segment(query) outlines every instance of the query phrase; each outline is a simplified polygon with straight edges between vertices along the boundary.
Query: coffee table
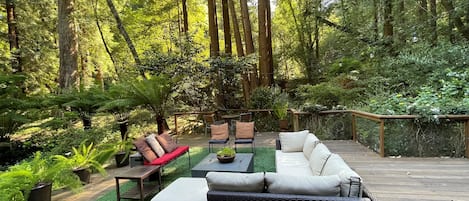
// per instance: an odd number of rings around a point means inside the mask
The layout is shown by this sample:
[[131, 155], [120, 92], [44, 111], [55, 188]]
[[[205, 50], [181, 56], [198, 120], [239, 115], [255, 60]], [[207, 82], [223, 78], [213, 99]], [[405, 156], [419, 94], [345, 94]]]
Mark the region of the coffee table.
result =
[[[115, 176], [116, 184], [117, 201], [119, 201], [124, 198], [127, 199], [132, 199], [139, 200], [143, 201], [147, 196], [156, 190], [161, 190], [161, 177], [160, 166], [137, 166], [130, 169]], [[125, 193], [121, 195], [120, 190], [120, 185], [119, 180], [124, 179], [137, 181], [137, 186], [136, 186]], [[157, 173], [158, 179], [158, 184], [148, 183], [149, 182], [144, 183], [145, 179], [150, 177], [150, 176]]]
[[253, 163], [253, 153], [237, 153], [235, 158], [233, 162], [229, 163], [220, 163], [217, 158], [215, 153], [212, 153], [207, 156], [193, 168], [191, 169], [191, 173], [192, 177], [205, 177], [206, 173], [211, 171], [218, 172], [231, 172], [250, 173], [254, 172]]

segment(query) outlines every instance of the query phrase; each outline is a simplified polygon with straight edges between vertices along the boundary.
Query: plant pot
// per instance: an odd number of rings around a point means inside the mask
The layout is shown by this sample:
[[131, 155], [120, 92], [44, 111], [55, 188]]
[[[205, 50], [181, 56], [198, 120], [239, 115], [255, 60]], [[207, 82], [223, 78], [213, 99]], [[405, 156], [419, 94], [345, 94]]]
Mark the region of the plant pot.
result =
[[279, 125], [280, 131], [288, 131], [289, 129], [288, 123], [289, 124], [288, 120], [279, 120]]
[[36, 184], [36, 186], [31, 189], [30, 194], [28, 198], [28, 201], [51, 201], [51, 195], [52, 187], [52, 183], [41, 183], [43, 182]]
[[91, 172], [89, 168], [77, 168], [79, 169], [74, 169], [73, 171], [80, 179], [80, 180], [83, 184], [87, 184], [91, 182], [90, 181]]
[[235, 157], [236, 156], [217, 156], [217, 160], [218, 159], [220, 163], [230, 163], [234, 161]]
[[129, 165], [129, 158], [126, 152], [118, 152], [120, 153], [116, 153], [115, 156], [116, 166], [119, 167], [123, 167]]

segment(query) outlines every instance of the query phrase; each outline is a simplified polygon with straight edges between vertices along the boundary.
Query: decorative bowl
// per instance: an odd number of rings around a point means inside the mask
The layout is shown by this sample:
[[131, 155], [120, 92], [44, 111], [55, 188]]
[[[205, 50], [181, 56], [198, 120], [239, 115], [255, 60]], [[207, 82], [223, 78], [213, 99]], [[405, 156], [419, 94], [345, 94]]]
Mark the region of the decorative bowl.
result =
[[217, 154], [217, 159], [218, 159], [220, 163], [230, 163], [234, 161], [235, 157], [236, 156], [218, 156]]

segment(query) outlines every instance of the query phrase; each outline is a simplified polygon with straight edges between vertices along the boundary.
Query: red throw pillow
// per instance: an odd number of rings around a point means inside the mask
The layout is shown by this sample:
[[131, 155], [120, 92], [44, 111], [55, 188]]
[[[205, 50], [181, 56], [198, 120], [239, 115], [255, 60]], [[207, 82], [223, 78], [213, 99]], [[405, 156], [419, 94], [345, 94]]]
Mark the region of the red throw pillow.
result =
[[228, 123], [223, 123], [225, 124], [217, 125], [212, 124], [211, 127], [211, 139], [214, 140], [224, 140], [228, 138], [229, 136]]
[[145, 138], [142, 137], [134, 141], [133, 143], [137, 149], [143, 156], [146, 160], [150, 162], [158, 158], [154, 151], [151, 148], [147, 143], [145, 139]]
[[165, 133], [162, 134], [158, 135], [157, 134], [156, 138], [167, 154], [173, 151], [178, 148], [178, 146], [169, 134]]
[[254, 122], [243, 122], [237, 121], [236, 124], [236, 138], [247, 139], [254, 138]]

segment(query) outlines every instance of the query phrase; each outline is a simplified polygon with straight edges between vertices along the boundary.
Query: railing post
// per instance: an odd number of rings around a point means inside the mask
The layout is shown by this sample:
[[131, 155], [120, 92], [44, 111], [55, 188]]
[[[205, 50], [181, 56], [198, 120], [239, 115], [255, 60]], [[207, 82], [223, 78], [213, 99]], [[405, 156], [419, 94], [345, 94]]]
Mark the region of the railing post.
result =
[[469, 158], [469, 119], [465, 121], [464, 131], [465, 131], [465, 157], [468, 158]]
[[295, 112], [292, 112], [293, 116], [293, 131], [298, 131], [299, 129], [299, 114]]
[[356, 142], [357, 140], [356, 125], [356, 118], [355, 114], [352, 113], [352, 140]]
[[380, 156], [383, 157], [385, 156], [384, 139], [384, 119], [381, 119], [380, 122], [379, 138], [380, 148], [379, 146], [380, 150]]

